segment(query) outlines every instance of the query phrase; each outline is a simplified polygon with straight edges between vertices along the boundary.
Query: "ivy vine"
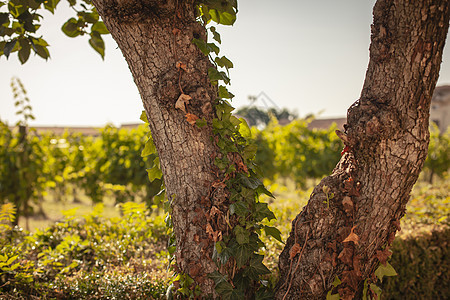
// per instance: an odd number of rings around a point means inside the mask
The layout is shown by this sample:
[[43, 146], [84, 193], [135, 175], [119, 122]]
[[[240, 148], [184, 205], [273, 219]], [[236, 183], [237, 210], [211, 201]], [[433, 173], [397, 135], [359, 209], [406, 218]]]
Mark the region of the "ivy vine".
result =
[[[262, 276], [272, 273], [263, 263], [264, 256], [261, 250], [266, 247], [260, 238], [262, 232], [282, 242], [280, 231], [276, 228], [262, 224], [263, 219], [272, 220], [275, 216], [266, 203], [259, 201], [260, 194], [274, 197], [264, 186], [259, 178], [254, 160], [257, 148], [255, 144], [249, 141], [250, 129], [245, 121], [232, 115], [233, 108], [229, 101], [235, 96], [226, 88], [230, 83], [229, 69], [233, 68], [233, 63], [225, 56], [220, 56], [221, 37], [216, 28], [210, 25], [211, 21], [224, 25], [231, 25], [236, 21], [237, 1], [204, 0], [196, 4], [198, 18], [211, 36], [211, 41], [195, 38], [192, 41], [204, 55], [208, 56], [213, 66], [208, 69], [208, 74], [211, 84], [217, 87], [217, 96], [215, 106], [216, 118], [210, 121], [196, 117], [192, 119], [186, 113], [186, 118], [189, 123], [200, 128], [206, 125], [211, 126], [214, 136], [214, 141], [220, 150], [214, 162], [218, 176], [217, 180], [211, 183], [211, 190], [220, 187], [226, 189], [228, 194], [227, 203], [213, 205], [211, 209], [222, 215], [227, 228], [224, 230], [213, 221], [208, 222], [205, 229], [215, 244], [212, 258], [218, 269], [207, 276], [215, 282], [215, 291], [222, 299], [241, 299], [245, 298], [270, 299], [274, 296], [267, 282], [262, 280]], [[176, 264], [171, 264], [175, 273], [167, 293], [168, 298], [178, 296], [194, 298], [203, 295], [191, 278], [177, 269]], [[171, 204], [174, 199], [169, 199], [165, 206], [167, 214], [166, 221], [170, 234], [168, 249], [173, 263], [176, 246], [171, 217]], [[182, 92], [176, 107], [183, 110], [190, 97]], [[142, 154], [149, 154], [155, 150], [150, 137], [145, 149], [152, 149]], [[181, 62], [176, 68], [183, 69]]]

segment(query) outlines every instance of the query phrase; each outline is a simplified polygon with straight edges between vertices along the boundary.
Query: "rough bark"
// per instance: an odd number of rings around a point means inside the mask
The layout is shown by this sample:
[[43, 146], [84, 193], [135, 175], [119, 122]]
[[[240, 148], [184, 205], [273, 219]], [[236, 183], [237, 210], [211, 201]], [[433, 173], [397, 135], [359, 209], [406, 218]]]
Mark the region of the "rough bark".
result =
[[[201, 53], [191, 41], [194, 37], [205, 39], [205, 28], [195, 20], [194, 1], [178, 1], [102, 0], [94, 0], [93, 2], [111, 34], [119, 46], [128, 64], [140, 93], [148, 118], [154, 142], [159, 155], [168, 197], [172, 202], [172, 219], [177, 245], [176, 256], [179, 270], [190, 275], [200, 286], [205, 295], [214, 293], [214, 282], [205, 276], [217, 269], [211, 258], [214, 244], [206, 232], [206, 215], [215, 199], [211, 194], [211, 183], [216, 179], [214, 161], [217, 149], [213, 142], [211, 129], [208, 125], [201, 129], [189, 123], [186, 117], [186, 112], [209, 121], [214, 117], [213, 109], [217, 94], [216, 88], [210, 84], [207, 70], [211, 65], [207, 57]], [[185, 111], [175, 108], [177, 99], [183, 93], [192, 97]]]
[[[369, 65], [360, 99], [353, 104], [348, 111], [346, 132], [339, 134], [346, 145], [342, 158], [330, 176], [323, 179], [313, 192], [308, 204], [292, 223], [292, 230], [279, 262], [280, 276], [276, 299], [324, 299], [337, 275], [343, 283], [332, 291], [345, 299], [360, 298], [365, 279], [374, 280], [373, 272], [381, 261], [385, 262], [388, 249], [399, 227], [399, 220], [404, 215], [410, 192], [417, 179], [426, 157], [429, 138], [428, 127], [430, 100], [438, 77], [442, 54], [449, 23], [449, 0], [406, 1], [402, 0], [378, 0], [374, 8]], [[327, 208], [325, 192], [334, 194]]]

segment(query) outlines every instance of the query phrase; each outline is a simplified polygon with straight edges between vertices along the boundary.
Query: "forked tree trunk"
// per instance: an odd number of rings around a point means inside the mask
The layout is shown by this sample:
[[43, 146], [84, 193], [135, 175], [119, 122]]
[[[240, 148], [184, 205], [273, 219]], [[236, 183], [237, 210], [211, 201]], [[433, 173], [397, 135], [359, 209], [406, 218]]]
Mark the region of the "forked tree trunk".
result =
[[374, 283], [374, 271], [381, 261], [385, 262], [389, 247], [399, 227], [399, 220], [404, 214], [411, 190], [417, 179], [426, 157], [429, 138], [428, 126], [430, 101], [437, 80], [449, 23], [449, 0], [423, 0], [419, 1], [391, 0], [378, 0], [374, 8], [369, 65], [360, 99], [352, 105], [348, 111], [346, 134], [339, 134], [347, 146], [340, 161], [329, 177], [324, 178], [314, 190], [308, 204], [292, 223], [293, 228], [279, 262], [280, 276], [276, 299], [324, 299], [337, 275], [342, 282], [333, 292], [345, 299], [360, 298], [365, 278]]
[[[385, 260], [385, 247], [391, 243], [408, 200], [410, 191], [418, 176], [427, 153], [429, 108], [431, 95], [437, 80], [449, 18], [449, 0], [396, 1], [379, 0], [375, 6], [370, 61], [361, 98], [349, 109], [346, 135], [341, 134], [348, 147], [334, 171], [316, 187], [307, 206], [293, 222], [293, 230], [280, 257], [280, 279], [277, 292], [277, 299], [305, 299], [324, 298], [336, 276], [343, 282], [338, 288], [342, 297], [349, 298], [360, 295], [365, 278], [371, 278], [378, 263]], [[179, 269], [194, 278], [205, 295], [214, 293], [213, 282], [205, 276], [217, 268], [211, 259], [213, 244], [206, 231], [206, 221], [210, 208], [228, 196], [219, 189], [212, 191], [211, 186], [216, 179], [214, 158], [218, 152], [213, 139], [212, 130], [208, 125], [200, 129], [186, 121], [186, 112], [210, 121], [214, 116], [214, 107], [217, 91], [210, 85], [207, 73], [211, 63], [191, 42], [194, 37], [204, 39], [205, 29], [195, 21], [194, 1], [168, 0], [92, 0], [106, 25], [125, 56], [143, 101], [156, 147], [159, 153], [168, 197], [173, 200], [173, 222], [177, 243], [176, 257]], [[174, 106], [182, 92], [192, 97], [184, 112]], [[328, 188], [328, 202], [323, 186]]]
[[[212, 129], [206, 126], [201, 129], [187, 121], [186, 113], [205, 119], [211, 121], [214, 115], [213, 109], [217, 94], [215, 87], [211, 86], [207, 71], [211, 64], [206, 56], [202, 54], [192, 42], [193, 38], [205, 38], [206, 32], [204, 27], [195, 20], [194, 1], [172, 1], [118, 1], [94, 0], [93, 2], [107, 27], [118, 44], [128, 64], [140, 93], [148, 118], [154, 142], [159, 155], [168, 197], [172, 202], [173, 211], [172, 218], [177, 245], [176, 256], [179, 269], [188, 274], [198, 283], [205, 295], [214, 293], [214, 282], [206, 277], [217, 268], [211, 259], [214, 243], [208, 236], [206, 229], [206, 214], [220, 195], [220, 190], [211, 196], [211, 183], [216, 179], [214, 161], [217, 149], [213, 141]], [[182, 92], [192, 98], [186, 106], [186, 112], [174, 107]]]

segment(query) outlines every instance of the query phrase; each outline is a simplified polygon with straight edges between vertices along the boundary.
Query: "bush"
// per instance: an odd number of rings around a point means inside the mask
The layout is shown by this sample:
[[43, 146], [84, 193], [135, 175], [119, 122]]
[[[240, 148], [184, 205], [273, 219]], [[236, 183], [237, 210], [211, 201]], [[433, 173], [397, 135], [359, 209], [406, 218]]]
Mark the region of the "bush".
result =
[[427, 233], [422, 233], [418, 236], [413, 236], [403, 239], [396, 239], [393, 244], [392, 250], [393, 254], [390, 262], [397, 272], [399, 276], [389, 277], [385, 278], [383, 284], [383, 299], [450, 299], [450, 293], [450, 230], [449, 226]]

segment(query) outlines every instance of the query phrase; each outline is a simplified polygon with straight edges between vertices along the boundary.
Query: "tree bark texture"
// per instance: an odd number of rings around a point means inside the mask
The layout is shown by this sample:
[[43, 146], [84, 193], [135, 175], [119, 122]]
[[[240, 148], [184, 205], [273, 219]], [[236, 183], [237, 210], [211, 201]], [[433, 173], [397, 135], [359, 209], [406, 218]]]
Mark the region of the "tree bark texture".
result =
[[444, 44], [449, 24], [449, 0], [437, 0], [409, 1], [403, 0], [378, 0], [374, 7], [369, 66], [360, 98], [349, 108], [345, 133], [337, 132], [346, 146], [340, 161], [330, 176], [324, 178], [314, 190], [308, 204], [292, 223], [292, 230], [279, 260], [280, 280], [277, 287], [276, 299], [324, 299], [337, 275], [342, 283], [333, 289], [333, 294], [338, 292], [343, 299], [361, 298], [364, 281], [375, 282], [374, 271], [381, 262], [385, 262], [396, 231], [400, 230], [399, 221], [404, 214], [411, 190], [417, 179], [426, 157], [429, 138], [428, 125], [430, 101], [438, 77]]
[[[214, 161], [217, 152], [210, 125], [200, 129], [188, 122], [188, 113], [211, 122], [215, 114], [213, 110], [217, 95], [217, 91], [208, 78], [208, 68], [212, 66], [208, 58], [200, 52], [192, 42], [193, 38], [207, 39], [205, 28], [195, 20], [194, 1], [160, 0], [94, 0], [93, 2], [111, 34], [120, 47], [132, 73], [142, 99], [146, 111], [155, 145], [159, 154], [167, 195], [172, 202], [172, 219], [177, 246], [176, 254], [177, 264], [176, 268], [192, 277], [200, 286], [205, 295], [214, 294], [214, 282], [206, 277], [217, 268], [211, 259], [214, 243], [206, 231], [208, 213], [213, 204], [222, 200], [226, 193], [218, 188], [213, 190], [210, 184], [216, 180]], [[174, 107], [181, 94], [189, 95], [192, 99], [186, 102], [185, 111]]]

